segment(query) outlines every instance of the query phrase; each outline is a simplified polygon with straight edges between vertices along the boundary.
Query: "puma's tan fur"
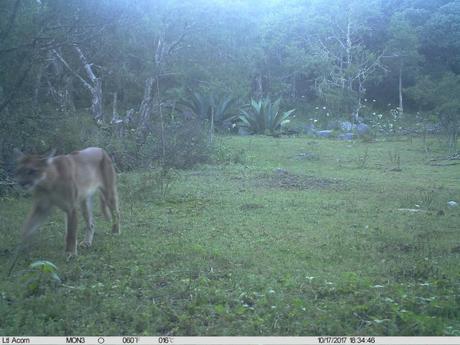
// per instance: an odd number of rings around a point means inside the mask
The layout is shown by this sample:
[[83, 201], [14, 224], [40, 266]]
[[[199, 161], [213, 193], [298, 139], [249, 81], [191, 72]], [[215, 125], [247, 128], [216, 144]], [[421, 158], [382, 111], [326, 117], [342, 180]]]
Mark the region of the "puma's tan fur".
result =
[[52, 208], [56, 206], [65, 212], [67, 217], [66, 254], [72, 256], [77, 254], [77, 228], [78, 220], [77, 211], [80, 206], [86, 225], [86, 233], [85, 238], [81, 245], [91, 246], [94, 233], [94, 227], [92, 218], [91, 197], [99, 189], [103, 213], [108, 218], [110, 212], [112, 219], [112, 233], [120, 233], [118, 202], [116, 184], [116, 174], [111, 159], [103, 149], [92, 147], [66, 155], [44, 157], [33, 155], [28, 155], [18, 152], [16, 178], [17, 182], [23, 187], [33, 192], [34, 203], [31, 211], [23, 226], [23, 239], [27, 240], [39, 227], [46, 219]]

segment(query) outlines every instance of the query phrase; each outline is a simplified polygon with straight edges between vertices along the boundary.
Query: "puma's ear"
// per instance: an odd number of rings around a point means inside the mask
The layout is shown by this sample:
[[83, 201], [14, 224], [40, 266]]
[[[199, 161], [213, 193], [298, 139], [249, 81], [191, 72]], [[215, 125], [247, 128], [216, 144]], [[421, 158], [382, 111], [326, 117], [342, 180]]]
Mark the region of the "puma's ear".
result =
[[13, 151], [14, 156], [17, 161], [18, 161], [24, 157], [26, 155], [23, 152], [16, 148], [14, 148]]

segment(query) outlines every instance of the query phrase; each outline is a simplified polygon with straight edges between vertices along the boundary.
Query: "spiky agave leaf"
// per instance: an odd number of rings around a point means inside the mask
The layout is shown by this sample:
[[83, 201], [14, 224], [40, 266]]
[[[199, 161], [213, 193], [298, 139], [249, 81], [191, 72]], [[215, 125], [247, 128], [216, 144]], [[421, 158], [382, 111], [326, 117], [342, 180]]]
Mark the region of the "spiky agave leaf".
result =
[[191, 111], [198, 117], [202, 119], [207, 119], [210, 113], [211, 105], [210, 97], [208, 95], [197, 92], [190, 92], [187, 99], [183, 99], [178, 103], [187, 108]]
[[271, 132], [273, 133], [280, 129], [282, 125], [288, 122], [290, 117], [294, 113], [295, 109], [292, 109], [288, 111], [282, 113], [278, 112], [276, 117], [274, 118], [272, 123]]
[[237, 118], [242, 122], [242, 126], [248, 128], [248, 130], [249, 130], [254, 133], [258, 133], [259, 131], [259, 124], [254, 113], [241, 109], [241, 115]]
[[213, 96], [212, 95], [211, 101], [212, 99], [212, 104], [214, 108], [214, 111], [215, 121], [220, 124], [224, 121], [236, 116], [230, 112], [231, 105], [232, 106], [236, 99], [230, 96], [225, 96], [221, 98], [217, 98]]

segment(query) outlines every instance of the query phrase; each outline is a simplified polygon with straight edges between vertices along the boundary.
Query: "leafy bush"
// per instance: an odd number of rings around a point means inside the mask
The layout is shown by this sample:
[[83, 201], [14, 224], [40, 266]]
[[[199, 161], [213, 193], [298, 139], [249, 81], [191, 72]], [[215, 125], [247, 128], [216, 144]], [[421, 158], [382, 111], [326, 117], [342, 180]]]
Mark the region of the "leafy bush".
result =
[[162, 143], [162, 129], [160, 125], [156, 125], [153, 130], [148, 142], [142, 148], [142, 155], [154, 166], [161, 166], [165, 168], [185, 169], [191, 168], [197, 164], [209, 162], [211, 158], [212, 150], [206, 134], [206, 129], [200, 121], [196, 120], [190, 120], [183, 122], [172, 122], [164, 125], [163, 131], [164, 143]]
[[237, 150], [233, 149], [227, 145], [226, 145], [221, 141], [217, 141], [213, 148], [213, 161], [218, 164], [247, 164], [247, 158], [246, 151], [243, 149]]
[[242, 127], [246, 127], [250, 131], [257, 134], [277, 135], [282, 129], [283, 125], [289, 122], [290, 117], [294, 115], [295, 108], [285, 112], [279, 112], [280, 98], [273, 102], [267, 97], [257, 101], [252, 99], [250, 104], [245, 109], [241, 109], [241, 114], [239, 118]]
[[55, 287], [61, 283], [61, 279], [57, 273], [57, 268], [54, 264], [49, 261], [44, 260], [40, 260], [32, 263], [22, 277], [26, 291], [27, 295], [34, 295], [38, 294], [43, 291], [47, 288], [51, 287]]

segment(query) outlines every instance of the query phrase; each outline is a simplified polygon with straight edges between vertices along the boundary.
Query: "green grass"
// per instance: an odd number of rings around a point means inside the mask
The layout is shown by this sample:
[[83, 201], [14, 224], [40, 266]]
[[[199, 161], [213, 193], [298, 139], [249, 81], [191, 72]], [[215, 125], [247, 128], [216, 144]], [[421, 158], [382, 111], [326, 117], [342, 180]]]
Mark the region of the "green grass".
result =
[[[65, 263], [63, 214], [57, 211], [37, 236], [30, 254], [19, 258], [12, 276], [7, 274], [20, 233], [20, 227], [31, 203], [30, 198], [0, 198], [0, 334], [43, 335], [85, 334], [128, 335], [340, 335], [362, 334], [377, 335], [460, 335], [460, 208], [447, 208], [447, 200], [460, 201], [460, 166], [431, 166], [428, 160], [445, 154], [436, 138], [431, 140], [429, 156], [419, 140], [369, 143], [253, 136], [221, 138], [221, 151], [236, 152], [242, 164], [209, 165], [183, 172], [164, 201], [156, 199], [155, 186], [148, 174], [122, 174], [119, 179], [123, 224], [121, 236], [111, 236], [109, 225], [97, 215], [95, 243], [90, 250], [81, 250], [76, 260]], [[57, 266], [62, 285], [43, 284], [42, 290], [31, 292], [24, 280], [28, 264], [39, 259], [49, 260]], [[400, 172], [389, 154], [400, 154]], [[414, 212], [398, 209], [416, 209], [417, 204], [422, 211]]]

